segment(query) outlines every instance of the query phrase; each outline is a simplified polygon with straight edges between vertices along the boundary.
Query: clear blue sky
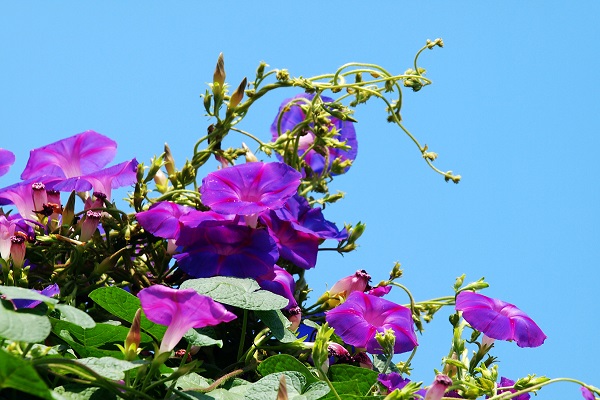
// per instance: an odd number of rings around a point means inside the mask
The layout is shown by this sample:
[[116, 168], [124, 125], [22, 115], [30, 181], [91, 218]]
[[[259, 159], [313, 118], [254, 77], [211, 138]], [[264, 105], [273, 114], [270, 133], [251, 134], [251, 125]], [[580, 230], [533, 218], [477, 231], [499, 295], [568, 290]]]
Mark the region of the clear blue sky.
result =
[[[398, 129], [386, 123], [381, 102], [358, 108], [359, 156], [349, 174], [337, 180], [334, 187], [347, 193], [346, 200], [325, 210], [327, 217], [339, 223], [362, 221], [368, 225], [359, 250], [344, 257], [321, 253], [317, 267], [308, 277], [316, 293], [357, 269], [368, 269], [376, 282], [386, 277], [395, 260], [405, 267], [405, 282], [419, 300], [450, 294], [455, 277], [465, 272], [471, 281], [485, 276], [492, 286], [483, 293], [516, 304], [538, 322], [549, 338], [540, 349], [520, 349], [513, 343], [499, 343], [494, 353], [500, 357], [500, 374], [514, 379], [530, 373], [577, 377], [600, 387], [597, 361], [600, 357], [598, 287], [600, 281], [599, 190], [596, 156], [599, 140], [598, 20], [600, 1], [567, 2], [373, 2], [254, 2], [64, 2], [3, 2], [0, 6], [0, 146], [14, 151], [18, 159], [10, 173], [0, 179], [0, 187], [14, 183], [25, 166], [29, 150], [91, 128], [119, 142], [117, 162], [135, 157], [146, 162], [168, 141], [181, 167], [194, 140], [204, 135], [208, 122], [198, 95], [206, 90], [219, 52], [224, 52], [228, 79], [235, 87], [245, 75], [251, 78], [260, 60], [275, 68], [288, 68], [292, 75], [310, 76], [328, 72], [349, 61], [375, 62], [398, 74], [410, 67], [414, 53], [429, 38], [443, 37], [446, 47], [426, 52], [420, 60], [434, 84], [417, 93], [405, 92], [403, 116], [406, 126], [440, 156], [436, 165], [464, 176], [459, 186], [446, 182], [427, 168], [413, 144]], [[445, 313], [429, 325], [416, 358], [413, 379], [429, 381], [447, 353], [451, 331]], [[265, 139], [280, 101], [295, 91], [270, 94], [243, 126]], [[580, 398], [578, 387], [561, 383], [541, 392], [538, 399]], [[400, 292], [391, 291], [391, 300], [406, 303]]]

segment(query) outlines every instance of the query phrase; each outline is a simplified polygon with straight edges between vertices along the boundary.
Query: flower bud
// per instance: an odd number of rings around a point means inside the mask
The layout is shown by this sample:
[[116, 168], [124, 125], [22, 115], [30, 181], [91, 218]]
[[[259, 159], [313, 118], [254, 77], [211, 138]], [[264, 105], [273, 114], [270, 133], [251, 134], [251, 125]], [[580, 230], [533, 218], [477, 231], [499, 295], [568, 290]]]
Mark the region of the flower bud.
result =
[[168, 182], [169, 182], [167, 177], [162, 170], [158, 170], [155, 175], [154, 177], [154, 181], [156, 185], [157, 190], [161, 193], [164, 194], [168, 191]]
[[47, 198], [47, 194], [44, 183], [40, 182], [35, 182], [31, 184], [31, 186], [33, 195], [34, 211], [38, 212], [43, 210], [44, 206], [48, 201]]
[[[226, 75], [224, 65], [224, 58], [223, 53], [220, 53], [218, 59], [213, 76], [213, 83], [216, 87], [218, 85], [219, 90], [222, 90], [225, 81]], [[213, 90], [217, 90], [214, 87]]]
[[394, 347], [396, 339], [395, 335], [394, 330], [390, 328], [385, 330], [384, 332], [378, 332], [375, 334], [375, 338], [383, 350], [383, 354], [391, 356], [394, 354]]
[[247, 78], [245, 77], [242, 81], [238, 87], [233, 93], [230, 98], [230, 100], [228, 106], [228, 110], [229, 110], [233, 111], [241, 101], [243, 99], [244, 93], [247, 83]]
[[131, 327], [127, 336], [124, 343], [124, 352], [125, 360], [130, 361], [134, 360], [141, 349], [139, 349], [139, 345], [141, 341], [141, 308], [136, 311]]
[[258, 160], [258, 159], [255, 155], [249, 148], [245, 143], [242, 143], [242, 147], [245, 151], [245, 154], [246, 162], [257, 162]]
[[175, 168], [175, 164], [170, 148], [167, 143], [165, 143], [164, 148], [164, 158], [163, 156], [165, 168], [169, 177], [174, 176], [176, 172]]
[[[20, 232], [15, 232], [15, 236], [10, 237], [11, 244], [10, 253], [12, 258], [13, 264], [13, 268], [20, 271], [24, 263], [26, 247], [25, 238]], [[15, 280], [19, 277], [15, 276]]]
[[100, 221], [102, 214], [101, 212], [90, 210], [88, 210], [85, 215], [85, 218], [81, 226], [81, 233], [79, 239], [80, 241], [85, 242], [89, 240], [93, 236]]

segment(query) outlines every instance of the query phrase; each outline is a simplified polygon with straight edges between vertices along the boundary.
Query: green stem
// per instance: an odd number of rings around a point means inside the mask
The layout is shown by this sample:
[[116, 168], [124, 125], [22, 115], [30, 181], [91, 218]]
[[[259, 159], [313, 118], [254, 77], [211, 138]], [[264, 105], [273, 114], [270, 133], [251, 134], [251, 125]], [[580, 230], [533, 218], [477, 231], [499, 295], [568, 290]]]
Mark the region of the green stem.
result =
[[248, 310], [244, 309], [243, 313], [243, 317], [241, 333], [240, 342], [238, 349], [237, 360], [240, 361], [244, 352], [245, 337], [246, 333], [248, 317]]

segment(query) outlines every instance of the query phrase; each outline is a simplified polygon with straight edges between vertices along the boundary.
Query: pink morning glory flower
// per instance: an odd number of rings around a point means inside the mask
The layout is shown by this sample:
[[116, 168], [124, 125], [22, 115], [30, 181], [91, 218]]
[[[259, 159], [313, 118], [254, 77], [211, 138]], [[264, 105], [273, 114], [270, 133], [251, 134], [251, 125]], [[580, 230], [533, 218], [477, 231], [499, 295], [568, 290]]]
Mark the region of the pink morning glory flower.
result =
[[463, 291], [458, 294], [456, 298], [456, 310], [461, 311], [464, 319], [475, 329], [481, 332], [486, 336], [494, 339], [511, 341], [515, 341], [519, 347], [537, 347], [544, 343], [546, 336], [534, 321], [522, 311], [512, 304], [497, 299], [493, 299], [480, 294], [468, 291]]
[[183, 246], [181, 253], [174, 256], [177, 260], [180, 268], [191, 276], [199, 278], [217, 276], [228, 276], [244, 278], [261, 276], [271, 271], [279, 256], [276, 244], [265, 229], [254, 229], [240, 225], [224, 224], [226, 225], [191, 228], [184, 226], [177, 241], [177, 245]]
[[452, 379], [447, 376], [442, 374], [438, 374], [435, 379], [433, 383], [427, 391], [425, 396], [425, 400], [439, 400], [443, 397], [448, 387], [452, 386]]
[[116, 153], [116, 142], [96, 132], [90, 130], [30, 151], [29, 160], [20, 178], [24, 180], [46, 176], [68, 178], [91, 174], [105, 167], [114, 157]]
[[[325, 165], [327, 159], [313, 149], [308, 151], [304, 158], [307, 163], [316, 174], [321, 174], [325, 169], [329, 169], [336, 158], [338, 158], [342, 161], [350, 160], [352, 161], [356, 158], [358, 145], [356, 137], [356, 133], [352, 122], [348, 121], [343, 121], [335, 117], [328, 117], [331, 122], [330, 131], [335, 128], [339, 134], [337, 138], [340, 142], [344, 142], [352, 148], [348, 150], [333, 148], [328, 148], [328, 165]], [[293, 130], [297, 125], [305, 120], [306, 116], [304, 112], [298, 104], [297, 99], [305, 99], [309, 101], [313, 100], [315, 94], [308, 94], [304, 93], [283, 101], [281, 105], [277, 116], [271, 126], [271, 132], [274, 140], [277, 140], [279, 135]], [[299, 140], [298, 154], [302, 156], [315, 140], [315, 134], [308, 129]], [[322, 101], [326, 104], [335, 102], [329, 97], [321, 96]], [[280, 131], [278, 131], [278, 124], [279, 118], [282, 113]], [[290, 103], [294, 103], [291, 107], [287, 108]], [[343, 171], [345, 172], [350, 168], [348, 167]]]
[[209, 297], [198, 293], [192, 289], [179, 290], [159, 285], [155, 285], [144, 289], [138, 293], [142, 308], [147, 318], [151, 321], [158, 324], [168, 326], [160, 346], [160, 353], [170, 352], [190, 329], [216, 325], [222, 322], [229, 322], [236, 318], [235, 314], [231, 313], [221, 304], [216, 302]]
[[2, 149], [0, 149], [0, 176], [2, 176], [6, 174], [15, 161], [15, 157], [13, 153], [8, 150]]
[[287, 200], [296, 193], [300, 182], [301, 174], [284, 163], [275, 163], [252, 162], [226, 168], [210, 173], [204, 178], [200, 189], [202, 202], [216, 212], [222, 214], [232, 214], [250, 216], [268, 210], [274, 210], [282, 207]]
[[37, 220], [39, 215], [35, 212], [42, 210], [37, 210], [34, 201], [34, 191], [33, 186], [42, 182], [37, 179], [28, 179], [30, 180], [23, 181], [4, 188], [0, 189], [0, 205], [13, 204], [17, 209], [20, 215], [24, 218], [32, 220]]
[[379, 332], [383, 333], [390, 328], [395, 334], [394, 354], [410, 351], [418, 344], [413, 325], [412, 314], [410, 309], [387, 300], [360, 292], [353, 292], [348, 297], [345, 302], [326, 313], [326, 321], [335, 329], [335, 333], [339, 336], [348, 344], [361, 348], [366, 348], [370, 354], [381, 354], [383, 350], [374, 336]]

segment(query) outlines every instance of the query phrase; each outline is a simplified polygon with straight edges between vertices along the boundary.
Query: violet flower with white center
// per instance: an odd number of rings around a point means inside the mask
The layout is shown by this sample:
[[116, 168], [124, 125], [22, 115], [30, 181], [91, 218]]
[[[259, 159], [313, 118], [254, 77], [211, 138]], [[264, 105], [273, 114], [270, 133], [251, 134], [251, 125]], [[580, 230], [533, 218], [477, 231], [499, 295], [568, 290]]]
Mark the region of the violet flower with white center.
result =
[[345, 302], [326, 313], [326, 321], [335, 329], [335, 333], [339, 336], [348, 344], [361, 348], [366, 348], [370, 354], [381, 354], [383, 350], [375, 337], [378, 332], [384, 332], [390, 328], [395, 334], [394, 354], [410, 351], [418, 344], [413, 324], [412, 315], [410, 309], [387, 300], [360, 292], [353, 292], [348, 297]]
[[[11, 301], [16, 310], [17, 309], [30, 308], [34, 308], [42, 302], [38, 300], [18, 299], [12, 299]], [[40, 291], [36, 290], [35, 291], [41, 294], [51, 298], [60, 295], [60, 287], [55, 283], [48, 286]]]
[[295, 194], [300, 183], [301, 174], [284, 163], [275, 163], [252, 162], [226, 168], [210, 173], [203, 180], [200, 190], [202, 203], [219, 214], [253, 216], [265, 211], [281, 208], [288, 199]]
[[[305, 161], [316, 174], [320, 175], [326, 170], [330, 169], [333, 162], [337, 157], [340, 161], [352, 161], [356, 158], [358, 146], [354, 127], [352, 121], [343, 121], [335, 117], [329, 116], [330, 124], [329, 131], [336, 129], [339, 135], [336, 139], [341, 142], [345, 142], [351, 148], [347, 150], [336, 148], [328, 148], [328, 165], [325, 165], [327, 159], [313, 149], [304, 154], [313, 143], [315, 139], [315, 135], [310, 129], [301, 133], [304, 135], [299, 138], [298, 155], [303, 156]], [[304, 93], [288, 99], [284, 100], [281, 105], [277, 116], [271, 126], [271, 131], [274, 142], [282, 134], [293, 130], [296, 126], [304, 121], [306, 117], [305, 113], [299, 105], [303, 98], [311, 102], [315, 95]], [[335, 102], [329, 97], [321, 96], [321, 99], [324, 104]], [[278, 123], [281, 115], [281, 120], [280, 131], [278, 131]], [[345, 173], [350, 167], [346, 167], [344, 170]], [[281, 155], [277, 155], [281, 160]]]
[[322, 240], [318, 237], [295, 229], [291, 222], [280, 220], [273, 211], [261, 215], [260, 219], [267, 227], [270, 234], [277, 244], [280, 256], [297, 266], [304, 269], [309, 269], [314, 267], [317, 261], [318, 247]]
[[279, 256], [275, 242], [264, 229], [253, 229], [246, 226], [227, 224], [228, 225], [190, 228], [184, 226], [177, 241], [177, 245], [183, 246], [181, 253], [174, 256], [177, 260], [180, 268], [191, 276], [198, 278], [217, 276], [227, 276], [245, 278], [250, 277], [254, 278], [265, 274], [272, 270]]
[[480, 294], [468, 291], [463, 291], [458, 294], [456, 298], [456, 310], [461, 311], [464, 319], [475, 329], [481, 332], [486, 336], [494, 339], [511, 341], [515, 341], [519, 347], [538, 347], [544, 343], [546, 336], [539, 327], [529, 316], [512, 304], [497, 299], [493, 299]]
[[446, 391], [452, 384], [452, 379], [447, 376], [442, 374], [438, 374], [432, 384], [427, 391], [425, 396], [425, 400], [439, 400], [443, 397]]
[[90, 130], [50, 144], [31, 151], [25, 170], [21, 175], [21, 179], [25, 180], [45, 176], [61, 178], [71, 178], [93, 173], [105, 167], [115, 157], [117, 144], [112, 140], [96, 132]]
[[6, 174], [14, 163], [15, 161], [15, 157], [13, 153], [11, 151], [3, 149], [0, 149], [0, 176], [2, 176]]
[[159, 285], [154, 285], [139, 292], [137, 296], [140, 300], [142, 308], [147, 318], [151, 321], [158, 324], [168, 326], [160, 346], [159, 353], [170, 352], [190, 329], [216, 325], [223, 322], [229, 322], [236, 318], [235, 314], [231, 313], [221, 304], [216, 302], [209, 297], [198, 293], [192, 289], [174, 289]]

